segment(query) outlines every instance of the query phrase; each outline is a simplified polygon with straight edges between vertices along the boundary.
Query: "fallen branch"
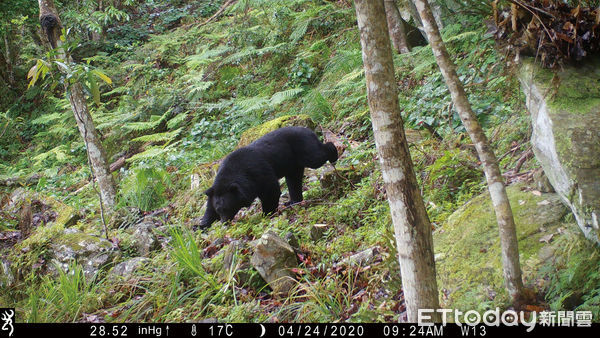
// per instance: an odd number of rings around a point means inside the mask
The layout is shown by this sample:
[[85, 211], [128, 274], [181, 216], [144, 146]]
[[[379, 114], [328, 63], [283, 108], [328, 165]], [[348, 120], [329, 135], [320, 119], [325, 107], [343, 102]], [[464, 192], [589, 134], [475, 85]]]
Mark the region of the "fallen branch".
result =
[[43, 174], [39, 173], [35, 173], [35, 174], [29, 176], [23, 177], [25, 176], [12, 177], [0, 180], [0, 186], [10, 187], [15, 185], [26, 186], [32, 185], [37, 183], [42, 176], [43, 178]]
[[230, 6], [236, 3], [238, 1], [236, 0], [230, 0], [226, 2], [221, 6], [221, 7], [215, 14], [205, 21], [197, 26], [198, 27], [200, 27], [205, 25], [209, 23], [218, 17]]

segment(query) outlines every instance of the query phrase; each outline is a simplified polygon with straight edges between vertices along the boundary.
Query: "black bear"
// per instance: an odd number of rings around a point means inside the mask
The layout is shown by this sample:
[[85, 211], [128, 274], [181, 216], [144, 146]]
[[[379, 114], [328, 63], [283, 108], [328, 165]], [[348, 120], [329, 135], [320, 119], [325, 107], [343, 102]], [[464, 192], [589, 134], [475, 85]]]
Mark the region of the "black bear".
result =
[[305, 167], [315, 169], [320, 167], [328, 161], [333, 164], [337, 161], [338, 153], [334, 144], [330, 142], [323, 144], [312, 130], [302, 127], [284, 127], [269, 133], [245, 147], [235, 150], [224, 159], [218, 171], [212, 187], [205, 191], [208, 199], [205, 213], [199, 225], [200, 229], [207, 227], [217, 220], [225, 221], [232, 220], [241, 208], [249, 206], [258, 197], [261, 202], [263, 212], [268, 215], [276, 211], [279, 203], [281, 191], [278, 179], [285, 177], [290, 197], [288, 204], [294, 204], [302, 201], [302, 180]]

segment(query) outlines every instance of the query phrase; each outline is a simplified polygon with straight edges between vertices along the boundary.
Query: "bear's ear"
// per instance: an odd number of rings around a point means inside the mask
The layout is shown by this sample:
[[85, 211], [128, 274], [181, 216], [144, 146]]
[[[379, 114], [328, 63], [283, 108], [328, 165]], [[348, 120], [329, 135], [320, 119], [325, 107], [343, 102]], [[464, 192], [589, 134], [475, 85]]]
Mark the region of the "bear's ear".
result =
[[214, 190], [212, 187], [208, 189], [203, 193], [210, 197], [211, 196], [214, 194]]

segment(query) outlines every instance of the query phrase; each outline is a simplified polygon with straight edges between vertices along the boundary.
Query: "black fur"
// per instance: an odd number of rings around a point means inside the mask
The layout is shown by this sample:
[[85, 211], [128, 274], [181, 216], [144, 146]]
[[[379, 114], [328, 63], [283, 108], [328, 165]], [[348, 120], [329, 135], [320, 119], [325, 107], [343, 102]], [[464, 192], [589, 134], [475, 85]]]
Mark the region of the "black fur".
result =
[[335, 163], [338, 157], [337, 148], [330, 142], [325, 144], [321, 143], [315, 133], [311, 129], [300, 127], [286, 127], [271, 132], [247, 146], [234, 151], [225, 158], [218, 171], [213, 186], [205, 192], [208, 197], [206, 211], [198, 227], [204, 228], [209, 226], [218, 219], [225, 221], [232, 220], [240, 209], [248, 206], [258, 197], [261, 201], [263, 212], [268, 215], [276, 211], [279, 203], [280, 191], [278, 179], [285, 177], [290, 196], [289, 205], [303, 201], [302, 190], [302, 180], [305, 167], [316, 169], [328, 162]]
[[45, 14], [40, 19], [40, 23], [45, 35], [47, 36], [49, 42], [53, 48], [57, 48], [57, 42], [54, 33], [54, 29], [59, 26], [58, 18], [52, 14]]

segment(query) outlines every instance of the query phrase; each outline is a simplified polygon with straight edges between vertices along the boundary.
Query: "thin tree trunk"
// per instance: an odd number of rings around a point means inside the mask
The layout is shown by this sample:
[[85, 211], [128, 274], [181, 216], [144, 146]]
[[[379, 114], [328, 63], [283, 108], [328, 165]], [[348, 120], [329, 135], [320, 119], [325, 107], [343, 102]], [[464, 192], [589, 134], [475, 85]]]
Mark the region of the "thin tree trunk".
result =
[[519, 260], [519, 255], [515, 224], [510, 204], [506, 193], [504, 180], [501, 174], [497, 159], [482, 128], [473, 112], [462, 84], [458, 78], [455, 67], [445, 47], [430, 8], [426, 0], [414, 0], [438, 64], [451, 94], [454, 106], [475, 146], [483, 166], [491, 198], [495, 211], [500, 234], [503, 263], [504, 277], [507, 290], [513, 301], [517, 303], [522, 299], [524, 290]]
[[[415, 323], [418, 318], [418, 309], [437, 309], [439, 305], [431, 229], [431, 225], [418, 187], [406, 139], [399, 107], [390, 42], [386, 20], [383, 0], [356, 0], [355, 4], [364, 62], [368, 100], [374, 133], [388, 200], [390, 206], [398, 250], [402, 281], [407, 308], [408, 320]], [[439, 316], [433, 316], [434, 321], [440, 321]]]
[[7, 81], [10, 87], [15, 87], [14, 64], [16, 58], [14, 54], [11, 38], [12, 40], [12, 31], [9, 25], [4, 35], [5, 54], [6, 66]]
[[101, 198], [107, 208], [110, 209], [114, 208], [116, 194], [114, 182], [101, 140], [96, 130], [90, 113], [89, 112], [82, 85], [78, 82], [70, 86], [69, 99], [73, 110], [80, 133], [84, 139], [93, 173], [97, 180]]
[[[82, 85], [80, 83], [76, 83], [67, 88], [67, 92], [76, 121], [79, 130], [85, 143], [93, 176], [96, 178], [100, 192], [101, 204], [101, 208], [106, 207], [110, 212], [115, 204], [116, 192], [113, 178], [109, 170], [109, 166], [103, 146], [93, 123], [93, 120], [88, 108]], [[48, 40], [50, 44], [53, 48], [60, 47], [61, 43], [59, 38], [62, 25], [58, 16], [56, 9], [52, 0], [38, 0], [40, 11], [40, 19], [44, 33], [44, 38]], [[63, 51], [62, 57], [70, 64], [72, 59]]]
[[400, 54], [406, 53], [410, 52], [410, 47], [407, 40], [406, 32], [405, 23], [400, 14], [397, 6], [395, 0], [384, 0], [385, 9], [387, 21], [389, 32], [394, 49]]

